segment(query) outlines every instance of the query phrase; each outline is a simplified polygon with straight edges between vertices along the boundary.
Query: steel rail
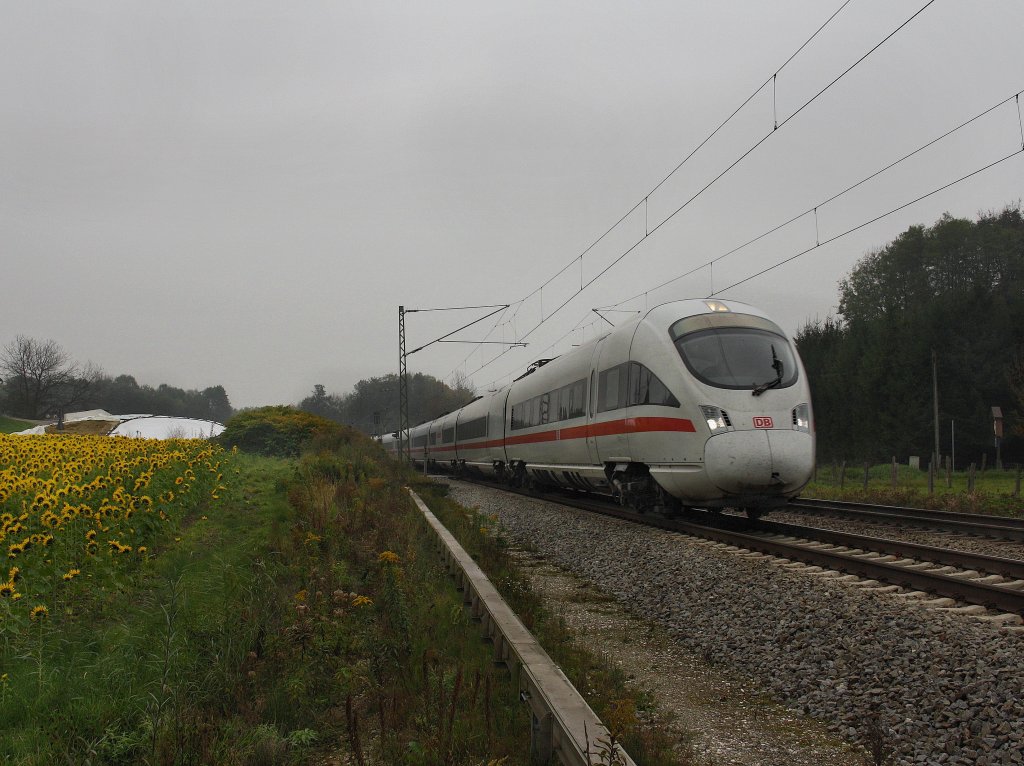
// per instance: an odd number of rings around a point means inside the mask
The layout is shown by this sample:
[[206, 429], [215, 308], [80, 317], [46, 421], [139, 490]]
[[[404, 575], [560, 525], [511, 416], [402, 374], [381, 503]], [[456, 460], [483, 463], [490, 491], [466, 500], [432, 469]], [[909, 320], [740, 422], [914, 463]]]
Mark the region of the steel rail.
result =
[[770, 521], [761, 519], [751, 524], [752, 528], [774, 534], [787, 535], [825, 543], [931, 562], [939, 565], [978, 570], [991, 575], [997, 574], [1008, 578], [1024, 580], [1024, 560], [992, 556], [889, 539]]
[[[478, 483], [522, 495], [661, 529], [681, 533], [779, 557], [888, 583], [1024, 616], [1024, 591], [969, 579], [965, 574], [949, 574], [893, 564], [850, 551], [846, 552], [806, 546], [807, 540], [802, 543], [777, 540], [762, 534], [744, 532], [726, 528], [731, 525], [749, 524], [748, 519], [708, 513], [707, 518], [723, 526], [712, 526], [694, 522], [636, 513], [615, 505], [584, 498], [561, 495], [544, 496], [487, 482]], [[945, 551], [946, 555], [963, 555], [962, 562], [975, 555], [957, 551]], [[892, 540], [878, 540], [884, 544], [905, 545]], [[1008, 563], [1009, 571], [1013, 571], [1013, 560], [1001, 560]], [[875, 538], [858, 536], [865, 544]], [[792, 534], [804, 528], [791, 526]], [[991, 563], [998, 557], [983, 557]]]
[[799, 512], [816, 513], [820, 512], [832, 515], [845, 515], [866, 520], [905, 523], [968, 534], [973, 534], [1024, 542], [1024, 519], [904, 507], [801, 498], [790, 502], [784, 509]]

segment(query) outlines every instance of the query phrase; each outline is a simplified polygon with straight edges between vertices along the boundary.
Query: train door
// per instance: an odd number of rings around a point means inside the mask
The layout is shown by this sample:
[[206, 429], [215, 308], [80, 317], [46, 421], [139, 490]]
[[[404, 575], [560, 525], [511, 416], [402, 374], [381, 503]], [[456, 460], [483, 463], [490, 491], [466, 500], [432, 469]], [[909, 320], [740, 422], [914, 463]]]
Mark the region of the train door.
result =
[[600, 345], [592, 388], [596, 393], [593, 420], [590, 430], [594, 435], [599, 463], [631, 462], [630, 447], [626, 431], [626, 415], [629, 351], [634, 331], [612, 333]]
[[596, 344], [592, 355], [588, 380], [586, 441], [589, 460], [592, 465], [600, 465], [601, 461], [598, 451], [595, 430], [593, 426], [596, 414], [597, 390], [597, 367], [601, 349], [604, 343], [604, 338]]

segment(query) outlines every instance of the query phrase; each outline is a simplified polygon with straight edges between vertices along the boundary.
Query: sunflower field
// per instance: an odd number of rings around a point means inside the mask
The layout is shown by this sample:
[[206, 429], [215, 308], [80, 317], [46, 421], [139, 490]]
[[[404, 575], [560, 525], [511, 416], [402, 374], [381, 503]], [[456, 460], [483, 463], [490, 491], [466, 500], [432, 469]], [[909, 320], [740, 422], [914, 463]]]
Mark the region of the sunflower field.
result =
[[[71, 620], [90, 600], [90, 590], [96, 583], [106, 587], [141, 567], [156, 549], [173, 541], [174, 533], [189, 512], [218, 498], [225, 489], [223, 472], [225, 453], [221, 447], [202, 440], [152, 440], [98, 436], [0, 436], [0, 550], [7, 558], [0, 571], [0, 635], [8, 639], [24, 632], [32, 624], [54, 619]], [[5, 657], [4, 678], [16, 671]]]

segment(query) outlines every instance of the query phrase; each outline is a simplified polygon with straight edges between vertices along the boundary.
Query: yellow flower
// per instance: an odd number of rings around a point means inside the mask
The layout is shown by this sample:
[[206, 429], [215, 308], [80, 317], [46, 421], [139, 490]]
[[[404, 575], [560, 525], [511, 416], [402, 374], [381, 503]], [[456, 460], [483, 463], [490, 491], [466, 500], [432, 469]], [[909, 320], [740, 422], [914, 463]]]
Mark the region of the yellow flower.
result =
[[395, 553], [391, 551], [385, 551], [379, 554], [378, 559], [380, 563], [400, 563], [400, 557]]
[[356, 607], [367, 606], [372, 606], [373, 602], [370, 598], [362, 595], [358, 595], [352, 600], [352, 605]]
[[300, 602], [304, 602], [307, 597], [307, 589], [303, 589], [296, 593], [294, 597], [296, 601]]
[[71, 569], [63, 575], [63, 580], [68, 581], [72, 580], [75, 577], [81, 574], [81, 571], [78, 569]]
[[40, 620], [45, 619], [48, 615], [48, 610], [46, 606], [42, 605], [37, 605], [31, 610], [30, 615], [30, 619], [35, 620]]

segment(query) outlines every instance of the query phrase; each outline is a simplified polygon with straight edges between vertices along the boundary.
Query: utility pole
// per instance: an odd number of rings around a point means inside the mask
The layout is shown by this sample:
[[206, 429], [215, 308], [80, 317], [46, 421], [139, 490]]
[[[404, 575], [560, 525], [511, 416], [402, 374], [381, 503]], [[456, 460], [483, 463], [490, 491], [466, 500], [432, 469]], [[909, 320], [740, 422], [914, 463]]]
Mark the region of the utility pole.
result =
[[934, 452], [933, 463], [937, 463], [940, 458], [939, 427], [939, 412], [938, 395], [937, 372], [937, 352], [932, 348], [933, 395], [933, 412], [934, 434]]
[[[411, 465], [411, 445], [409, 417], [407, 357], [437, 343], [470, 343], [475, 344], [494, 343], [510, 346], [526, 346], [523, 342], [449, 340], [451, 336], [509, 308], [508, 304], [495, 305], [450, 307], [419, 309], [407, 309], [403, 306], [399, 306], [399, 453]], [[482, 309], [491, 308], [495, 310], [411, 351], [406, 352], [405, 314], [409, 313], [443, 311], [456, 311]]]
[[406, 348], [405, 323], [405, 311], [404, 306], [399, 306], [399, 451], [399, 455], [403, 456], [407, 463], [411, 462], [411, 448], [408, 437], [409, 427], [408, 400], [407, 359]]

